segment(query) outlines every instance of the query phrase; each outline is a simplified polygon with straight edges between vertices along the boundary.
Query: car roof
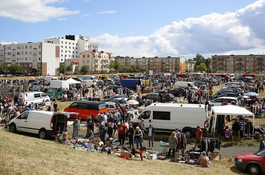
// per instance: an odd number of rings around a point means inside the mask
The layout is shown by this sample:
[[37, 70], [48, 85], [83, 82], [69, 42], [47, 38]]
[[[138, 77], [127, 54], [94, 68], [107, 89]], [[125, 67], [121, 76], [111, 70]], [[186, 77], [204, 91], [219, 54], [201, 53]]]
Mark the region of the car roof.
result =
[[237, 98], [235, 97], [219, 97], [215, 99], [232, 99], [237, 100]]

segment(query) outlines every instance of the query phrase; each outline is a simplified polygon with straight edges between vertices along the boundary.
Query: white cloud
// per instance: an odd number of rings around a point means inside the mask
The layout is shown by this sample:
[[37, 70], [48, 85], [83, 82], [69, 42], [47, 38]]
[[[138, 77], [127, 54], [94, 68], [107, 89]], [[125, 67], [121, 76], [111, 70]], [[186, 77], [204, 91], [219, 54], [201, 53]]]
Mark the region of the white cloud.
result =
[[81, 17], [84, 17], [89, 16], [91, 14], [86, 14]]
[[2, 45], [13, 44], [11, 43], [15, 44], [18, 44], [18, 42], [3, 42], [3, 40], [0, 44]]
[[58, 18], [58, 20], [67, 20], [67, 18]]
[[3, 17], [8, 17], [14, 19], [20, 20], [26, 22], [32, 22], [34, 23], [43, 21], [47, 21], [51, 18], [59, 18], [63, 16], [75, 14], [79, 14], [79, 11], [72, 11], [68, 10], [64, 7], [59, 7], [49, 6], [46, 4], [58, 3], [62, 3], [66, 1], [64, 0], [14, 0], [10, 0], [6, 1], [1, 1], [0, 12], [0, 16]]
[[148, 36], [143, 36], [119, 38], [117, 35], [113, 36], [106, 33], [106, 34], [91, 39], [91, 41], [99, 44], [100, 49], [114, 53], [116, 55], [125, 55], [137, 57], [148, 56], [165, 56], [169, 55], [173, 56], [188, 55], [196, 55], [197, 53], [209, 55], [212, 54], [219, 54], [234, 51], [248, 50], [258, 48], [265, 48], [265, 0], [259, 0], [252, 4], [235, 12], [229, 12], [222, 14], [213, 13], [196, 18], [188, 18], [182, 21], [175, 21], [170, 25], [165, 26], [156, 31], [152, 34]]
[[83, 0], [83, 2], [89, 2], [91, 0]]
[[113, 11], [108, 11], [98, 12], [101, 14], [105, 14], [106, 13], [111, 14], [116, 12], [116, 10], [111, 10]]

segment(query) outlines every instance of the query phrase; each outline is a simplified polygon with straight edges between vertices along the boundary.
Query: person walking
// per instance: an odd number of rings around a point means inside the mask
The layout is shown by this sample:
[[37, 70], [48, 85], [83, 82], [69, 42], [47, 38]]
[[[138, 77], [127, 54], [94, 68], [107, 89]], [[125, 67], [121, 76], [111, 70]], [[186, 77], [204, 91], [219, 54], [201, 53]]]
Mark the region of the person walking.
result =
[[168, 159], [171, 153], [171, 150], [173, 152], [172, 155], [172, 159], [174, 159], [175, 151], [176, 147], [178, 143], [178, 140], [176, 136], [176, 133], [174, 131], [171, 133], [171, 137], [170, 135], [168, 139], [169, 146]]
[[[150, 124], [148, 129], [147, 130], [149, 144], [149, 148], [150, 148], [154, 149], [153, 148], [154, 139], [155, 133], [155, 128]], [[152, 147], [151, 147], [151, 143], [152, 143]]]

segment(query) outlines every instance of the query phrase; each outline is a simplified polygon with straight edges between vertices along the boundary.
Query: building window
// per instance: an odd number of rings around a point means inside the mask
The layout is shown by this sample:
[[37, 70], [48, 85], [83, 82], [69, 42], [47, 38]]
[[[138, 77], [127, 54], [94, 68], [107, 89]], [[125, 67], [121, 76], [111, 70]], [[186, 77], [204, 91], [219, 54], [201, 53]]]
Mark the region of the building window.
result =
[[89, 63], [89, 60], [87, 60], [87, 63]]
[[64, 47], [67, 49], [67, 46]]
[[64, 43], [67, 44], [67, 42]]
[[85, 60], [83, 60], [83, 63], [85, 63]]
[[30, 50], [32, 47], [33, 46], [30, 46]]
[[63, 50], [60, 51], [63, 52]]
[[89, 55], [87, 55], [87, 58], [89, 58]]
[[63, 41], [61, 41], [61, 44], [63, 44]]
[[63, 61], [63, 59], [60, 60]]
[[63, 48], [63, 46], [60, 47]]
[[85, 58], [85, 55], [83, 55], [83, 58]]

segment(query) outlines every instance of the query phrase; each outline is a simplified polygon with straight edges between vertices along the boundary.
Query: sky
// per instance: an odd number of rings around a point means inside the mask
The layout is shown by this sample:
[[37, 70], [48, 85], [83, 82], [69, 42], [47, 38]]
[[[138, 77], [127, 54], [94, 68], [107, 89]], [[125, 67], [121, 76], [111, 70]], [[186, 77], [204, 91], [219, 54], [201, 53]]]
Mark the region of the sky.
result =
[[7, 0], [0, 0], [0, 44], [35, 42], [43, 42], [44, 39], [52, 37], [63, 37], [66, 35], [80, 35], [90, 37], [92, 43], [98, 43], [100, 51], [110, 52], [117, 56], [143, 57], [184, 56], [188, 59], [200, 54], [207, 58], [212, 55], [231, 54], [265, 54], [265, 0], [166, 0]]

